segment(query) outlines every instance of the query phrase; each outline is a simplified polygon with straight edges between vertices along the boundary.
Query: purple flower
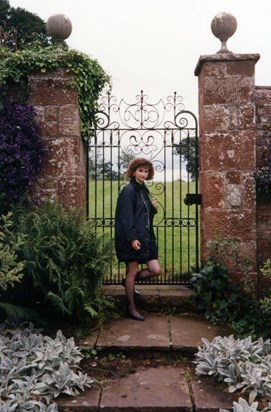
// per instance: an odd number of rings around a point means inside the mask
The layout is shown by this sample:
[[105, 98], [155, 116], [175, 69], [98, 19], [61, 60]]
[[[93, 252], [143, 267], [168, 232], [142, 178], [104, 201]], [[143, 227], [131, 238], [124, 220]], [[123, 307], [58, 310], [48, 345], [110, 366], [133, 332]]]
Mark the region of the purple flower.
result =
[[35, 119], [35, 112], [33, 107], [29, 105], [6, 101], [0, 111], [0, 192], [6, 204], [14, 203], [27, 193], [41, 169], [46, 152], [44, 145], [42, 141], [39, 127]]

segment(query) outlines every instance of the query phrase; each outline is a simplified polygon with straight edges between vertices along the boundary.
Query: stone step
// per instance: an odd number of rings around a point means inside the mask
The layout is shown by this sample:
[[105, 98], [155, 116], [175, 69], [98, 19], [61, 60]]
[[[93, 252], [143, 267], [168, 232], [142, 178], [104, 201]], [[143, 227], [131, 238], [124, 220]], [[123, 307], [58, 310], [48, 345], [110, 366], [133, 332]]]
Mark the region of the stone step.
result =
[[117, 319], [110, 319], [104, 322], [103, 326], [100, 330], [92, 331], [88, 335], [76, 340], [76, 344], [78, 344], [82, 350], [96, 349], [101, 352], [116, 351], [116, 350], [133, 353], [147, 353], [164, 352], [172, 353], [176, 352], [184, 354], [194, 354], [202, 344], [202, 338], [212, 341], [215, 336], [220, 335], [229, 335], [230, 331], [228, 327], [224, 326], [217, 327], [202, 317], [192, 313], [186, 312], [171, 315], [149, 312], [143, 312], [145, 319], [143, 322], [134, 320], [124, 316]]
[[[136, 296], [136, 304], [138, 309], [145, 310], [148, 312], [155, 312], [164, 311], [175, 312], [194, 311], [194, 308], [192, 300], [193, 294], [193, 290], [183, 285], [158, 285], [140, 284], [136, 284], [136, 290], [140, 292], [140, 296]], [[126, 305], [126, 296], [124, 287], [120, 285], [103, 285], [102, 292], [104, 295], [114, 297], [122, 302]]]

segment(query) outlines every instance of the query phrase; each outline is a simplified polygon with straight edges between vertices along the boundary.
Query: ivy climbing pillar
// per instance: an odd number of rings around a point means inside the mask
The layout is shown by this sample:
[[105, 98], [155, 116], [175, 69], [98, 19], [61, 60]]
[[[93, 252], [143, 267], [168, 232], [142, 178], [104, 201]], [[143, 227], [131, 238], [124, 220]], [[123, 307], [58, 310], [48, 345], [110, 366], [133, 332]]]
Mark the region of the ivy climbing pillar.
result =
[[34, 106], [37, 114], [37, 119], [40, 125], [43, 139], [48, 150], [47, 158], [42, 172], [35, 187], [35, 193], [41, 200], [48, 199], [58, 200], [66, 209], [76, 208], [81, 209], [86, 214], [86, 149], [80, 133], [80, 122], [78, 96], [75, 87], [71, 86], [73, 77], [63, 69], [59, 69], [54, 72], [42, 73], [29, 76], [29, 97], [28, 102]]
[[[227, 263], [232, 279], [241, 285], [245, 275], [249, 274], [256, 284], [257, 258], [257, 239], [255, 186], [252, 174], [256, 166], [256, 135], [254, 95], [255, 87], [255, 65], [259, 58], [259, 54], [235, 54], [227, 50], [221, 26], [218, 31], [222, 46], [220, 51], [214, 55], [200, 56], [194, 75], [198, 76], [199, 92], [200, 162], [200, 188], [202, 196], [201, 215], [201, 246], [203, 263], [210, 252], [208, 246], [218, 242], [223, 249], [223, 242], [234, 241], [238, 246], [238, 256], [245, 259], [236, 263], [236, 256], [230, 255], [226, 256]], [[213, 33], [217, 25], [224, 21], [221, 17], [212, 24]]]

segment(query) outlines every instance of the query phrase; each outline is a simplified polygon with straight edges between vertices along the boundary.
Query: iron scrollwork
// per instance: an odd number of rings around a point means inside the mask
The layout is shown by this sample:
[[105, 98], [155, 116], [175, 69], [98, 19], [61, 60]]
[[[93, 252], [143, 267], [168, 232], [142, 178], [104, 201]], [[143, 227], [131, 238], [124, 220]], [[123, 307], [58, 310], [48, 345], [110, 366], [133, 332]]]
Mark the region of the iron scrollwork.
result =
[[[142, 90], [139, 95], [136, 96], [136, 102], [132, 104], [129, 104], [122, 98], [118, 105], [116, 98], [109, 93], [101, 98], [101, 102], [98, 110], [96, 113], [96, 129], [103, 129], [108, 128], [115, 129], [138, 130], [148, 130], [170, 128], [169, 125], [172, 124], [175, 128], [184, 127], [184, 124], [180, 126], [184, 119], [180, 120], [180, 115], [184, 110], [183, 98], [179, 96], [175, 92], [173, 96], [168, 96], [165, 103], [161, 98], [158, 102], [152, 104], [148, 102], [148, 97]], [[167, 113], [173, 112], [174, 123], [167, 120]], [[120, 120], [115, 120], [116, 114], [117, 114]]]
[[[180, 257], [180, 262], [186, 261], [184, 254], [191, 255], [191, 251], [185, 249], [191, 247], [190, 240], [185, 246], [181, 244], [182, 238], [198, 231], [197, 201], [187, 197], [187, 205], [195, 204], [194, 208], [183, 208], [183, 190], [197, 192], [197, 172], [193, 177], [191, 171], [187, 166], [189, 162], [188, 157], [194, 154], [194, 163], [197, 164], [197, 120], [193, 113], [185, 109], [183, 98], [175, 93], [164, 100], [160, 99], [155, 103], [150, 103], [148, 96], [141, 91], [137, 96], [134, 103], [128, 104], [123, 98], [118, 102], [116, 98], [109, 93], [101, 98], [99, 106], [95, 115], [96, 120], [88, 140], [90, 188], [87, 196], [89, 200], [89, 219], [93, 221], [98, 231], [107, 233], [113, 240], [114, 234], [114, 214], [118, 192], [128, 183], [127, 168], [129, 161], [136, 156], [141, 156], [152, 160], [155, 171], [155, 180], [145, 182], [152, 196], [158, 200], [158, 212], [155, 217], [154, 227], [158, 242], [160, 246], [159, 253], [164, 272], [163, 278], [158, 283], [167, 283], [166, 273], [181, 273], [184, 268], [176, 265], [176, 256]], [[194, 235], [195, 241], [194, 251], [195, 261], [198, 262], [198, 254], [197, 235]], [[114, 277], [117, 269], [112, 266], [109, 283], [114, 283]], [[188, 261], [188, 268], [188, 273], [192, 264]]]

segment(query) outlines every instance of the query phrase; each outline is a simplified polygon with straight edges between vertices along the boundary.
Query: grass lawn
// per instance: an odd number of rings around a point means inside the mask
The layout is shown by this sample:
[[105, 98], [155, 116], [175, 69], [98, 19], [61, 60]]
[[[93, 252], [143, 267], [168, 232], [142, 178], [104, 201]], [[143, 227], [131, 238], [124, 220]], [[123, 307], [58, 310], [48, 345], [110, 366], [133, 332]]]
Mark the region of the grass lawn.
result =
[[[148, 183], [149, 189], [151, 193], [158, 201], [158, 212], [154, 220], [155, 231], [159, 250], [159, 259], [162, 266], [162, 276], [158, 278], [160, 283], [168, 282], [182, 283], [196, 262], [196, 208], [194, 205], [189, 207], [184, 204], [183, 200], [187, 192], [194, 193], [196, 184], [178, 181], [172, 182], [156, 182]], [[108, 234], [113, 239], [114, 237], [114, 219], [116, 203], [119, 190], [119, 183], [116, 181], [90, 181], [89, 194], [89, 218], [95, 221], [97, 230], [99, 232]], [[111, 272], [106, 278], [106, 282], [116, 282], [124, 275], [124, 267], [118, 267], [117, 262], [112, 262]], [[120, 187], [125, 184], [128, 182], [121, 182]]]

